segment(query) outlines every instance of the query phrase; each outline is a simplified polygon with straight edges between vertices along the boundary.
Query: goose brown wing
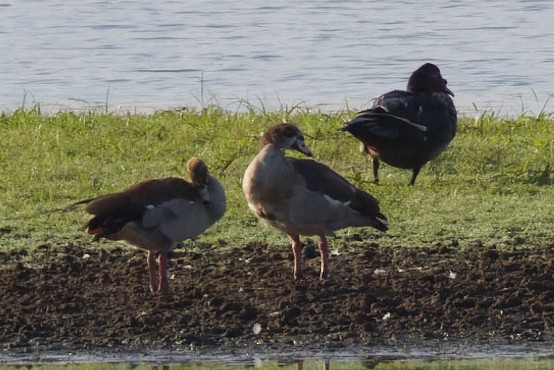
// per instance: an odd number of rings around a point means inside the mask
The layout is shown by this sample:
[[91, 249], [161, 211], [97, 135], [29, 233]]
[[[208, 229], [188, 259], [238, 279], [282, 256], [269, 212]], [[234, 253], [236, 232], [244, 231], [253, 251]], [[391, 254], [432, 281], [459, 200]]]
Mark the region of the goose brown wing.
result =
[[306, 184], [306, 188], [310, 191], [316, 192], [342, 202], [350, 202], [350, 207], [361, 213], [369, 216], [373, 216], [379, 213], [379, 208], [378, 201], [372, 196], [366, 192], [353, 186], [343, 177], [325, 165], [312, 160], [303, 159], [289, 158], [295, 169], [304, 179]]
[[155, 206], [176, 198], [183, 198], [190, 201], [200, 201], [201, 199], [198, 186], [179, 178], [167, 178], [161, 179], [151, 180], [139, 183], [121, 192], [109, 194], [93, 199], [87, 203], [86, 211], [95, 216], [87, 222], [88, 233], [102, 237], [117, 232], [126, 224], [133, 221], [140, 221], [148, 206], [152, 205]]

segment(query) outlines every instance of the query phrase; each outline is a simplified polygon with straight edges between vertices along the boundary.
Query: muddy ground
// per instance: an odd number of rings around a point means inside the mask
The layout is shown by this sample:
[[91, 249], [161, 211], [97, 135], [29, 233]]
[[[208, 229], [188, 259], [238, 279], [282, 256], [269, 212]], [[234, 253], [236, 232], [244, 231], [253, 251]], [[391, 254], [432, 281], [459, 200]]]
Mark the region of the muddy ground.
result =
[[402, 342], [420, 343], [437, 339], [446, 341], [467, 340], [477, 342], [552, 341], [554, 320], [554, 246], [530, 247], [517, 242], [501, 247], [477, 245], [463, 250], [452, 244], [427, 248], [386, 248], [371, 244], [330, 256], [331, 276], [325, 283], [318, 279], [319, 257], [313, 245], [306, 247], [305, 281], [294, 283], [292, 276], [292, 253], [288, 250], [255, 243], [242, 248], [222, 251], [189, 252], [181, 249], [173, 253], [170, 269], [170, 293], [155, 296], [149, 292], [145, 252], [125, 246], [108, 250], [93, 244], [86, 247], [42, 247], [37, 261], [30, 263], [23, 250], [0, 253], [0, 350], [109, 348], [127, 350], [139, 349], [250, 348], [267, 349], [289, 346], [325, 348], [358, 345], [392, 344]]

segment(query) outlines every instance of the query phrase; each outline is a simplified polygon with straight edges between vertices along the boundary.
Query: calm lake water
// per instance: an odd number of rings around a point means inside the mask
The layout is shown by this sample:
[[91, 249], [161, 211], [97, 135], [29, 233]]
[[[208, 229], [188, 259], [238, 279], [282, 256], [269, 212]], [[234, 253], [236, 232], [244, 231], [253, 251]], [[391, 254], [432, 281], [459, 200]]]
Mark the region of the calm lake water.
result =
[[364, 107], [383, 92], [396, 88], [404, 88], [409, 74], [423, 62], [432, 61], [440, 67], [456, 95], [455, 101], [461, 113], [491, 111], [505, 115], [554, 111], [551, 96], [554, 92], [554, 0], [458, 1], [390, 1], [342, 0], [295, 1], [163, 0], [104, 1], [94, 0], [0, 0], [0, 45], [3, 53], [0, 68], [0, 110], [12, 110], [22, 105], [40, 104], [43, 110], [88, 109], [108, 103], [109, 108], [143, 112], [180, 106], [216, 103], [228, 109], [238, 109], [241, 101], [247, 101], [258, 108], [275, 109], [300, 103], [325, 111]]
[[[215, 362], [211, 361], [195, 363], [189, 362], [181, 364], [169, 362], [159, 362], [145, 363], [137, 362], [115, 363], [46, 363], [30, 365], [28, 368], [36, 370], [59, 370], [63, 369], [80, 370], [216, 370], [220, 369], [241, 370], [255, 368], [261, 370], [363, 370], [367, 369], [380, 370], [408, 370], [412, 369], [423, 370], [544, 370], [554, 369], [554, 360], [546, 358], [522, 359], [475, 359], [453, 360], [404, 360], [382, 359], [369, 357], [365, 358], [345, 360], [307, 360], [285, 359], [278, 360], [260, 359], [253, 359], [245, 363], [231, 363], [219, 361]], [[0, 370], [14, 370], [21, 369], [22, 365], [0, 365]]]
[[233, 351], [229, 353], [219, 352], [208, 353], [192, 351], [155, 351], [131, 352], [117, 351], [112, 353], [102, 350], [71, 353], [66, 351], [15, 353], [0, 353], [0, 370], [13, 370], [24, 367], [40, 370], [69, 369], [84, 370], [185, 370], [246, 369], [253, 368], [267, 370], [350, 370], [359, 369], [392, 370], [417, 369], [422, 370], [479, 370], [483, 369], [506, 370], [532, 369], [537, 370], [554, 369], [554, 356], [551, 343], [545, 342], [526, 342], [511, 344], [476, 344], [457, 342], [437, 343], [418, 346], [398, 346], [355, 348], [342, 351], [327, 349], [311, 351], [295, 351], [285, 348], [280, 352], [270, 353], [257, 353], [256, 348]]

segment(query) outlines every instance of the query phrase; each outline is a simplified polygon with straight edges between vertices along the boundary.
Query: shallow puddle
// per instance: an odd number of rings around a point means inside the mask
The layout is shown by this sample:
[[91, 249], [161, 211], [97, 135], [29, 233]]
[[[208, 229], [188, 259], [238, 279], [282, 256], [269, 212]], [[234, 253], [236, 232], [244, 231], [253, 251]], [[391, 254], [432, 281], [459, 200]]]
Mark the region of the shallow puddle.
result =
[[168, 370], [231, 369], [248, 369], [252, 368], [269, 370], [273, 369], [316, 370], [351, 370], [355, 369], [396, 370], [406, 369], [431, 370], [445, 369], [454, 370], [468, 370], [493, 369], [498, 370], [533, 369], [537, 370], [554, 369], [554, 360], [550, 358], [489, 359], [435, 360], [402, 360], [367, 358], [345, 360], [287, 360], [283, 359], [275, 360], [253, 359], [247, 363], [212, 361], [182, 364], [172, 363], [134, 363], [130, 362], [120, 363], [69, 363], [12, 365], [0, 366], [0, 370], [22, 369], [20, 368], [42, 370], [65, 369], [88, 370], [124, 370], [128, 369], [139, 370]]
[[470, 345], [438, 344], [428, 347], [379, 347], [351, 349], [347, 351], [324, 349], [313, 351], [299, 351], [284, 349], [280, 352], [229, 352], [167, 351], [123, 352], [95, 351], [75, 353], [61, 351], [16, 353], [6, 352], [0, 353], [0, 370], [25, 369], [50, 370], [57, 369], [94, 370], [104, 369], [109, 370], [152, 370], [247, 369], [254, 368], [258, 369], [331, 370], [371, 369], [380, 370], [400, 370], [404, 369], [433, 370], [443, 369], [456, 370], [469, 370], [492, 369], [497, 370], [528, 369], [537, 370], [554, 369], [554, 351], [547, 341], [540, 343], [520, 343], [516, 345]]

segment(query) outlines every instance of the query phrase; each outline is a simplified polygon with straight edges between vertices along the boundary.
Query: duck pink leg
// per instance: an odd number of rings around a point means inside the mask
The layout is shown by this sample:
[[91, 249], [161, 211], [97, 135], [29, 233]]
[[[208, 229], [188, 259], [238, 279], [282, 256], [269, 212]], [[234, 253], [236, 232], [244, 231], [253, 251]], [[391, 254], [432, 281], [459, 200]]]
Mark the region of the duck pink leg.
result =
[[160, 252], [158, 259], [159, 267], [159, 286], [158, 291], [163, 292], [167, 292], [168, 288], [167, 267], [168, 269], [168, 254], [165, 252]]
[[153, 294], [157, 291], [158, 287], [157, 278], [157, 274], [156, 272], [157, 268], [156, 264], [155, 255], [153, 251], [149, 249], [147, 258], [149, 273], [149, 278], [150, 290]]
[[326, 279], [328, 276], [328, 267], [327, 269], [328, 261], [328, 246], [326, 238], [324, 234], [320, 235], [320, 241], [319, 245], [321, 264], [320, 275], [320, 279]]
[[292, 241], [292, 246], [294, 258], [294, 276], [295, 280], [299, 280], [303, 278], [302, 267], [302, 243], [300, 242], [299, 235], [289, 235]]

